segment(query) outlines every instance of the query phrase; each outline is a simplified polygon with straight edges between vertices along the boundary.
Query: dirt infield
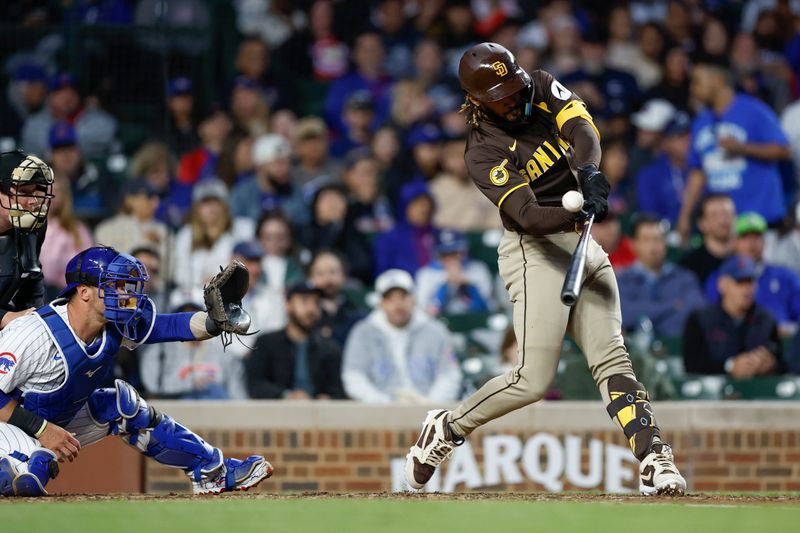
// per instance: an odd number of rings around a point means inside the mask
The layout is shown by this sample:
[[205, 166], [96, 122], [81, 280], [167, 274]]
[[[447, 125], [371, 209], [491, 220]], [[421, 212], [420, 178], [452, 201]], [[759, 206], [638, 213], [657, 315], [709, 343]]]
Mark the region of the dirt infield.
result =
[[777, 495], [694, 493], [681, 497], [647, 497], [634, 494], [629, 495], [590, 493], [514, 493], [492, 492], [444, 494], [438, 493], [338, 493], [316, 492], [283, 493], [239, 492], [212, 496], [196, 496], [189, 494], [180, 494], [150, 495], [146, 494], [56, 495], [40, 498], [0, 498], [0, 505], [23, 501], [27, 502], [36, 501], [44, 504], [55, 502], [79, 502], [127, 500], [134, 501], [150, 501], [191, 500], [197, 499], [254, 500], [352, 499], [398, 501], [510, 501], [551, 502], [638, 503], [675, 503], [703, 505], [800, 505], [800, 494], [781, 494]]

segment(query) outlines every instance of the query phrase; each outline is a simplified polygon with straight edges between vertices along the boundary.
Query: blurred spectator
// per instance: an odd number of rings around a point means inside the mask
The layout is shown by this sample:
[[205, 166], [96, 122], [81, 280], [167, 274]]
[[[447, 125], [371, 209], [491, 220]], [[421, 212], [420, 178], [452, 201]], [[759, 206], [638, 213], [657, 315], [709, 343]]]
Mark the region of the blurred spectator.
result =
[[94, 104], [82, 103], [74, 77], [66, 72], [51, 78], [45, 107], [40, 111], [29, 116], [25, 122], [21, 136], [21, 147], [29, 153], [44, 154], [48, 146], [48, 137], [54, 123], [62, 121], [68, 122], [75, 127], [81, 150], [88, 158], [107, 156], [114, 144], [117, 125], [116, 119]]
[[253, 144], [252, 156], [255, 172], [253, 176], [242, 181], [232, 189], [231, 204], [234, 216], [251, 218], [255, 222], [262, 212], [277, 209], [283, 210], [291, 220], [306, 220], [300, 188], [294, 186], [291, 180], [291, 149], [289, 143], [281, 136], [274, 134], [267, 134], [257, 138]]
[[800, 203], [796, 203], [792, 219], [793, 223], [792, 227], [782, 234], [772, 232], [765, 234], [765, 239], [764, 260], [768, 263], [784, 267], [793, 271], [796, 275], [800, 276]]
[[[791, 270], [764, 262], [765, 233], [768, 225], [762, 216], [753, 212], [738, 215], [735, 225], [736, 236], [734, 250], [737, 255], [751, 258], [757, 266], [755, 302], [766, 310], [778, 322], [780, 334], [784, 337], [794, 333], [800, 320], [800, 278]], [[706, 295], [709, 301], [717, 301], [720, 295], [717, 280], [722, 270], [710, 275], [705, 284]]]
[[274, 112], [270, 119], [270, 131], [283, 137], [288, 142], [292, 144], [295, 139], [298, 120], [296, 115], [291, 109], [279, 109]]
[[317, 117], [306, 117], [298, 121], [294, 139], [294, 150], [297, 156], [297, 160], [292, 167], [292, 179], [295, 184], [301, 186], [318, 181], [333, 181], [339, 178], [342, 170], [342, 165], [330, 156], [329, 149], [328, 131], [323, 120]]
[[65, 26], [83, 25], [87, 26], [98, 25], [130, 25], [133, 21], [133, 14], [131, 8], [130, 3], [125, 0], [79, 0], [73, 4], [71, 8], [67, 8], [64, 13], [64, 22]]
[[389, 75], [398, 78], [414, 75], [413, 62], [413, 50], [420, 36], [416, 29], [411, 25], [407, 19], [403, 0], [381, 0], [374, 12], [374, 18], [377, 26], [381, 32], [385, 53], [384, 69]]
[[495, 307], [492, 295], [492, 277], [486, 265], [469, 257], [469, 246], [465, 235], [453, 229], [443, 229], [438, 234], [435, 248], [436, 258], [418, 270], [416, 276], [416, 300], [418, 305], [429, 314], [435, 316], [442, 314], [457, 314], [489, 311]]
[[425, 89], [422, 83], [415, 79], [405, 79], [395, 83], [392, 93], [391, 123], [397, 127], [404, 130], [418, 122], [434, 118], [435, 108], [435, 102], [427, 96]]
[[155, 217], [173, 229], [183, 224], [184, 215], [191, 205], [191, 185], [178, 183], [173, 180], [176, 168], [176, 162], [167, 145], [156, 141], [151, 141], [142, 145], [132, 157], [127, 171], [131, 177], [144, 179], [158, 194], [161, 199]]
[[269, 109], [291, 106], [294, 100], [292, 93], [293, 88], [290, 77], [272, 74], [272, 52], [265, 42], [258, 38], [248, 37], [240, 43], [234, 63], [238, 76], [234, 85], [242, 85], [243, 78], [254, 82], [252, 86], [259, 90], [261, 98]]
[[628, 211], [633, 199], [633, 185], [629, 169], [629, 158], [625, 141], [618, 138], [611, 138], [601, 144], [603, 156], [600, 165], [600, 171], [606, 175], [611, 188], [608, 200], [609, 206], [619, 212]]
[[346, 269], [343, 258], [337, 253], [331, 250], [324, 250], [317, 253], [310, 262], [308, 279], [310, 283], [321, 291], [321, 297], [320, 302], [322, 313], [320, 324], [320, 329], [323, 335], [331, 338], [341, 346], [345, 344], [346, 339], [354, 324], [366, 316], [366, 311], [355, 304], [348, 296], [345, 287], [348, 282]]
[[[225, 353], [219, 342], [188, 341], [159, 344], [145, 344], [137, 348], [142, 382], [151, 397], [172, 399], [195, 400], [221, 400], [246, 398], [242, 365], [240, 360]], [[201, 289], [193, 290], [177, 290], [170, 299], [172, 312], [196, 312], [204, 309]]]
[[371, 144], [371, 152], [378, 166], [379, 180], [382, 193], [386, 196], [392, 207], [397, 206], [401, 188], [413, 178], [413, 171], [410, 164], [401, 149], [401, 145], [397, 130], [390, 126], [383, 126], [376, 131]]
[[362, 90], [351, 94], [345, 104], [343, 113], [343, 121], [346, 126], [344, 130], [331, 145], [331, 153], [338, 157], [345, 156], [350, 150], [368, 145], [372, 137], [372, 125], [374, 121], [375, 113], [374, 103], [368, 91]]
[[104, 179], [95, 165], [86, 160], [80, 148], [76, 130], [71, 124], [65, 121], [61, 121], [53, 124], [48, 135], [50, 164], [57, 179], [65, 180], [70, 184], [73, 200], [74, 210], [79, 217], [88, 218], [98, 218], [108, 214], [110, 201], [114, 191]]
[[230, 99], [230, 111], [235, 131], [254, 137], [266, 134], [269, 130], [269, 114], [270, 108], [264, 96], [263, 90], [258, 82], [244, 76], [238, 76], [234, 81]]
[[392, 229], [377, 236], [374, 242], [375, 272], [379, 274], [390, 269], [400, 269], [413, 274], [432, 259], [435, 235], [432, 223], [435, 204], [425, 182], [416, 181], [407, 184], [402, 189], [398, 206], [396, 224]]
[[364, 234], [356, 229], [352, 213], [350, 213], [345, 189], [339, 185], [332, 184], [321, 187], [314, 195], [311, 206], [311, 222], [299, 229], [299, 240], [313, 253], [325, 249], [332, 249], [338, 251], [348, 258], [350, 273], [356, 278], [366, 283], [370, 283], [373, 278], [372, 254], [369, 243]]
[[698, 45], [697, 56], [704, 58], [709, 58], [716, 61], [723, 60], [727, 57], [730, 46], [730, 39], [727, 28], [719, 19], [712, 17], [707, 17], [701, 29], [701, 34], [698, 40]]
[[177, 171], [177, 181], [190, 187], [200, 180], [215, 176], [220, 154], [225, 140], [231, 132], [233, 126], [230, 117], [223, 111], [215, 109], [207, 113], [198, 126], [198, 133], [202, 146], [183, 155], [180, 159]]
[[695, 64], [692, 74], [692, 96], [709, 108], [697, 115], [693, 123], [689, 163], [690, 173], [677, 229], [685, 240], [689, 236], [691, 215], [704, 190], [714, 193], [723, 192], [731, 195], [738, 212], [756, 211], [772, 224], [780, 221], [785, 213], [778, 162], [791, 157], [788, 142], [773, 111], [762, 102], [752, 97], [735, 92], [730, 81], [730, 73], [725, 67], [715, 63], [707, 62]]
[[[248, 291], [242, 300], [242, 307], [250, 313], [252, 322], [247, 334], [255, 334], [273, 331], [284, 327], [287, 322], [284, 291], [270, 286], [263, 282], [262, 269], [262, 263], [264, 252], [260, 242], [252, 240], [239, 241], [233, 248], [232, 258], [244, 264], [248, 271], [249, 277], [249, 284]], [[245, 342], [232, 344], [227, 348], [233, 355], [241, 358], [247, 356], [251, 349]]]
[[347, 159], [343, 178], [343, 182], [348, 192], [350, 204], [348, 210], [356, 230], [366, 234], [375, 233], [387, 230], [392, 227], [393, 223], [392, 211], [386, 198], [380, 194], [378, 180], [378, 169], [377, 164], [368, 151], [364, 149], [351, 152]]
[[636, 258], [630, 238], [622, 233], [621, 225], [618, 214], [614, 210], [609, 210], [607, 217], [601, 222], [594, 223], [592, 227], [592, 237], [603, 249], [608, 254], [609, 260], [613, 268], [617, 272], [630, 266], [635, 262]]
[[99, 223], [95, 230], [96, 241], [107, 246], [112, 246], [121, 252], [128, 253], [135, 248], [146, 245], [156, 248], [161, 257], [165, 257], [168, 249], [168, 227], [154, 218], [159, 205], [158, 192], [145, 180], [140, 178], [127, 181], [122, 187], [122, 197], [117, 215]]
[[230, 214], [227, 190], [223, 182], [216, 179], [207, 179], [195, 185], [192, 196], [193, 201], [188, 221], [177, 233], [173, 247], [172, 280], [175, 285], [184, 290], [191, 290], [202, 286], [223, 266], [228, 264], [235, 242], [246, 238], [253, 234], [252, 222], [242, 218], [233, 219]]
[[720, 267], [724, 260], [733, 253], [735, 238], [734, 225], [736, 213], [733, 201], [727, 194], [710, 194], [701, 200], [697, 224], [702, 238], [701, 244], [684, 255], [680, 261], [680, 265], [694, 272], [703, 287], [709, 276]]
[[454, 139], [444, 142], [441, 154], [441, 172], [430, 182], [430, 190], [435, 202], [438, 207], [434, 216], [434, 224], [438, 227], [445, 227], [463, 231], [480, 231], [501, 228], [500, 218], [496, 216], [497, 207], [484, 196], [469, 177], [464, 159], [465, 139]]
[[661, 69], [659, 63], [659, 59], [663, 46], [664, 39], [660, 32], [651, 30], [648, 36], [648, 30], [642, 29], [639, 43], [633, 42], [633, 26], [628, 5], [617, 5], [609, 11], [607, 28], [609, 33], [607, 63], [610, 67], [633, 74], [641, 90], [647, 90], [658, 84], [661, 79]]
[[257, 36], [271, 47], [277, 47], [288, 39], [292, 32], [296, 23], [302, 15], [297, 11], [301, 8], [289, 2], [269, 1], [244, 1], [234, 3], [237, 12], [236, 22], [239, 32], [248, 36]]
[[637, 205], [639, 211], [656, 215], [670, 223], [671, 227], [675, 226], [679, 214], [688, 172], [686, 159], [689, 146], [690, 119], [685, 112], [677, 112], [661, 132], [663, 136], [659, 144], [657, 158], [639, 171], [636, 181]]
[[442, 144], [444, 137], [440, 128], [434, 123], [428, 123], [418, 124], [410, 130], [407, 136], [406, 141], [407, 146], [411, 153], [417, 176], [422, 178], [427, 181], [431, 180], [436, 176], [440, 169], [440, 164], [442, 149]]
[[50, 293], [50, 297], [45, 296], [45, 302], [55, 297], [57, 293], [66, 286], [64, 275], [68, 261], [78, 253], [94, 244], [89, 229], [74, 214], [69, 182], [63, 178], [59, 178], [54, 181], [53, 191], [54, 196], [47, 214], [47, 226], [46, 237], [39, 254], [46, 291]]
[[24, 123], [28, 117], [40, 111], [44, 105], [47, 92], [47, 76], [43, 69], [35, 63], [23, 63], [17, 67], [6, 90], [0, 99], [0, 115], [3, 119], [0, 123], [0, 138], [9, 137], [19, 140]]
[[665, 129], [675, 117], [676, 110], [672, 104], [662, 99], [655, 99], [646, 101], [641, 109], [631, 115], [631, 122], [636, 131], [635, 141], [630, 148], [630, 168], [632, 175], [637, 175], [641, 169], [651, 164], [657, 156], [662, 145], [662, 141]]
[[622, 326], [625, 331], [635, 331], [643, 318], [647, 318], [652, 322], [654, 333], [660, 336], [675, 337], [680, 335], [683, 330], [686, 319], [691, 311], [706, 304], [695, 274], [666, 260], [666, 245], [664, 227], [658, 218], [642, 215], [635, 223], [633, 231], [633, 244], [636, 255], [636, 262], [630, 267], [617, 274], [622, 312]]
[[266, 286], [276, 291], [283, 292], [285, 286], [288, 286], [303, 280], [304, 276], [301, 264], [294, 258], [295, 246], [290, 223], [284, 214], [279, 211], [265, 211], [258, 220], [255, 235], [262, 247], [264, 252], [261, 271]]
[[366, 91], [369, 95], [374, 107], [374, 124], [382, 124], [387, 117], [390, 107], [390, 93], [392, 82], [391, 77], [384, 73], [383, 68], [385, 52], [380, 34], [373, 32], [365, 32], [358, 35], [355, 39], [351, 56], [356, 69], [335, 81], [331, 86], [328, 92], [325, 103], [325, 118], [332, 130], [341, 136], [349, 135], [352, 125], [348, 124], [343, 113], [347, 103], [353, 94], [360, 91]]
[[[200, 140], [198, 136], [194, 118], [195, 104], [193, 92], [193, 81], [184, 75], [170, 79], [167, 85], [167, 115], [166, 142], [173, 154], [180, 156], [196, 148]], [[163, 133], [163, 124], [159, 124], [156, 131]]]
[[722, 264], [718, 281], [719, 291], [722, 296], [719, 302], [693, 311], [687, 321], [683, 336], [683, 358], [687, 372], [701, 374], [728, 374], [735, 378], [747, 378], [760, 375], [783, 372], [782, 346], [778, 336], [777, 324], [769, 312], [754, 303], [755, 285], [758, 274], [755, 262], [751, 258], [735, 255]]
[[788, 138], [792, 155], [793, 169], [792, 173], [795, 183], [800, 183], [800, 98], [786, 107], [781, 114], [780, 119], [781, 126]]
[[[440, 15], [431, 25], [430, 32], [442, 45], [446, 49], [455, 49], [466, 48], [477, 41], [477, 36], [474, 30], [475, 21], [469, 0], [451, 0], [445, 2]], [[453, 56], [459, 56], [462, 54], [458, 53]], [[438, 4], [433, 1], [433, 5]]]
[[246, 360], [248, 390], [252, 398], [282, 398], [296, 400], [321, 399], [345, 399], [341, 378], [341, 350], [334, 342], [321, 336], [317, 330], [321, 315], [319, 290], [305, 282], [289, 287], [286, 298], [286, 309], [288, 320], [285, 328], [258, 336], [252, 353]]
[[393, 269], [385, 272], [376, 279], [375, 288], [381, 298], [380, 305], [367, 317], [354, 326], [345, 344], [342, 378], [346, 392], [352, 399], [366, 403], [389, 403], [394, 401], [408, 403], [438, 403], [454, 401], [459, 397], [461, 386], [461, 373], [450, 339], [450, 334], [444, 326], [415, 308], [413, 279], [406, 271]]
[[166, 293], [166, 283], [163, 275], [167, 269], [163, 267], [162, 257], [156, 248], [148, 245], [143, 245], [130, 250], [130, 254], [141, 262], [145, 267], [150, 277], [145, 283], [145, 291], [150, 299], [156, 304], [156, 308], [166, 309], [169, 303]]
[[662, 99], [671, 103], [676, 109], [685, 110], [689, 108], [689, 58], [685, 49], [678, 45], [674, 44], [666, 49], [663, 61], [663, 75], [661, 81], [647, 92], [646, 96], [647, 100]]
[[771, 64], [759, 49], [755, 38], [751, 34], [740, 32], [735, 36], [730, 54], [731, 68], [736, 86], [743, 92], [762, 99], [769, 103], [773, 108], [778, 110], [782, 109], [791, 101], [790, 82], [788, 71], [783, 54], [778, 54], [780, 62]]
[[457, 110], [463, 100], [463, 94], [460, 88], [458, 80], [444, 68], [444, 58], [441, 46], [434, 39], [423, 39], [417, 43], [414, 52], [414, 78], [423, 88], [427, 97], [433, 104], [434, 111], [440, 115]]
[[227, 137], [223, 145], [217, 168], [217, 177], [223, 181], [228, 187], [232, 187], [249, 177], [254, 172], [254, 167], [252, 155], [254, 139], [248, 135], [238, 134], [234, 133]]

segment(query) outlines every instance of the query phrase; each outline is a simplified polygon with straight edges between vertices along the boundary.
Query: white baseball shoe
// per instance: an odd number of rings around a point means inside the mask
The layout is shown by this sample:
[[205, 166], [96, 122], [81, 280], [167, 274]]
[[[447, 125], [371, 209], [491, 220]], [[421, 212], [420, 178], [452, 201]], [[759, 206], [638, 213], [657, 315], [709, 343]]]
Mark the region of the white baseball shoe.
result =
[[223, 464], [214, 472], [197, 481], [193, 481], [193, 493], [198, 494], [218, 494], [229, 491], [245, 491], [271, 476], [273, 472], [273, 466], [263, 457], [254, 455], [243, 460], [228, 458], [224, 459]]
[[686, 488], [686, 482], [675, 465], [671, 448], [667, 443], [657, 442], [652, 447], [651, 452], [640, 462], [640, 492], [644, 495], [657, 495], [680, 496], [684, 495]]
[[439, 465], [453, 454], [454, 447], [461, 445], [464, 441], [463, 437], [455, 437], [446, 422], [448, 411], [443, 409], [429, 411], [422, 425], [422, 429], [419, 437], [415, 444], [411, 447], [406, 457], [406, 478], [409, 485], [415, 489], [421, 489], [430, 479]]

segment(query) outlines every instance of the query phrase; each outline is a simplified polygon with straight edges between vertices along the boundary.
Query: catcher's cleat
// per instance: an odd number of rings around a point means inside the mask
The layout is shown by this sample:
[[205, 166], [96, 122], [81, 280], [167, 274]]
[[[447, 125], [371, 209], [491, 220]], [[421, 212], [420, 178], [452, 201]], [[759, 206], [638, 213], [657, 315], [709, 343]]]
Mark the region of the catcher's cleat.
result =
[[650, 453], [640, 463], [640, 492], [644, 495], [656, 495], [679, 496], [684, 495], [686, 488], [686, 481], [680, 474], [675, 464], [671, 448], [668, 444], [657, 442], [652, 445]]
[[443, 461], [451, 456], [455, 447], [460, 445], [464, 442], [464, 438], [453, 434], [447, 422], [448, 410], [441, 409], [429, 411], [423, 424], [421, 433], [417, 441], [410, 449], [406, 457], [406, 478], [409, 485], [415, 489], [420, 489], [430, 480], [436, 469]]
[[206, 476], [199, 481], [193, 481], [193, 490], [195, 494], [218, 494], [228, 491], [245, 491], [271, 476], [274, 470], [272, 465], [262, 456], [253, 455], [243, 460], [231, 458], [225, 459], [223, 463], [218, 470]]

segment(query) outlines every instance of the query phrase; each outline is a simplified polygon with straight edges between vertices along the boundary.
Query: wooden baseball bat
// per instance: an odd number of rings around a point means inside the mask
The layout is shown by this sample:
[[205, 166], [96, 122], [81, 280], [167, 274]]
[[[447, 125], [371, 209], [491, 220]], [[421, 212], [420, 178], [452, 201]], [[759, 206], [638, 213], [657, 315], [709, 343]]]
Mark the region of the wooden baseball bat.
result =
[[586, 259], [589, 238], [595, 215], [592, 211], [585, 221], [581, 236], [570, 261], [562, 288], [560, 297], [563, 304], [570, 307], [575, 305], [580, 295], [581, 287], [583, 281]]

